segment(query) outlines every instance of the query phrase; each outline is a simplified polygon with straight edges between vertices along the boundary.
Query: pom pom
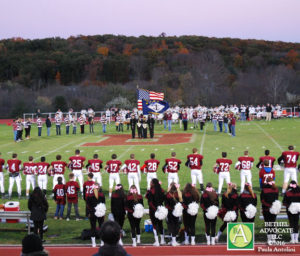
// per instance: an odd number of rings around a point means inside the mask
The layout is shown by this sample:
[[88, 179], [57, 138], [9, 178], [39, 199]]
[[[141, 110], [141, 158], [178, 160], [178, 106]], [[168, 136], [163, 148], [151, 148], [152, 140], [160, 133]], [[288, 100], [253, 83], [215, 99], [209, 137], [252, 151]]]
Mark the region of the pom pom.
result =
[[271, 208], [270, 209], [270, 213], [275, 215], [279, 214], [282, 206], [281, 202], [279, 200], [275, 200], [272, 204]]
[[257, 209], [253, 204], [249, 204], [246, 208], [245, 214], [248, 219], [251, 219], [255, 217], [257, 210]]
[[173, 211], [172, 214], [176, 217], [180, 217], [182, 216], [183, 208], [182, 204], [178, 202], [175, 206]]
[[158, 206], [158, 207], [155, 213], [155, 217], [160, 220], [164, 220], [167, 217], [168, 213], [168, 209], [166, 207], [162, 206]]
[[103, 203], [99, 203], [95, 208], [96, 212], [95, 210], [95, 216], [97, 217], [101, 217], [105, 216], [106, 208], [105, 204]]
[[300, 203], [293, 202], [293, 204], [292, 202], [288, 209], [289, 210], [291, 214], [298, 214], [300, 211]]
[[142, 204], [136, 204], [134, 207], [134, 209], [133, 216], [138, 219], [142, 218], [144, 213], [144, 208]]
[[218, 209], [219, 210], [217, 206], [213, 205], [207, 208], [207, 212], [205, 214], [208, 219], [212, 220], [216, 218], [218, 213]]
[[227, 211], [227, 213], [225, 215], [223, 220], [226, 222], [232, 222], [236, 220], [237, 216], [237, 215], [235, 211]]
[[188, 205], [187, 213], [191, 215], [192, 216], [194, 216], [198, 214], [199, 206], [200, 205], [195, 202], [193, 202]]

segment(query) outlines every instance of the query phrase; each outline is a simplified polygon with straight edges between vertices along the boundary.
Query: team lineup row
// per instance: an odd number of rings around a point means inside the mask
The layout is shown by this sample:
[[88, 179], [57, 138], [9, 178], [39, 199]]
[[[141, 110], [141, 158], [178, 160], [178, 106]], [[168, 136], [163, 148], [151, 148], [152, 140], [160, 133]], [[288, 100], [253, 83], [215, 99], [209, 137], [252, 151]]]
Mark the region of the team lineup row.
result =
[[[79, 180], [81, 194], [83, 191], [83, 169], [86, 158], [80, 155], [80, 150], [77, 149], [74, 156], [69, 157], [69, 162], [62, 161], [61, 155], [56, 155], [56, 161], [47, 164], [45, 157], [41, 157], [40, 162], [34, 164], [32, 155], [29, 157], [29, 161], [23, 163], [17, 157], [16, 153], [12, 154], [12, 159], [7, 160], [7, 166], [4, 159], [0, 159], [0, 189], [3, 197], [5, 194], [3, 168], [5, 166], [9, 173], [9, 181], [8, 196], [11, 197], [14, 184], [16, 181], [18, 195], [21, 196], [21, 181], [22, 177], [21, 172], [26, 176], [26, 196], [29, 196], [30, 187], [34, 188], [36, 185], [36, 175], [38, 185], [42, 190], [47, 191], [48, 176], [53, 176], [53, 188], [56, 186], [58, 177], [62, 177], [62, 182], [65, 183], [65, 179], [64, 174], [67, 166], [74, 173], [75, 181]], [[130, 159], [124, 161], [124, 163], [117, 159], [117, 155], [113, 154], [112, 159], [107, 161], [104, 168], [109, 174], [109, 196], [111, 196], [113, 186], [120, 183], [120, 179], [119, 172], [127, 173], [129, 187], [134, 184], [140, 194], [141, 171], [147, 174], [147, 189], [149, 189], [151, 180], [157, 177], [157, 172], [160, 161], [154, 158], [156, 154], [152, 153], [149, 159], [144, 162], [144, 165], [140, 166], [140, 161], [136, 160], [134, 154], [130, 154]], [[299, 152], [294, 151], [294, 146], [289, 146], [288, 151], [284, 151], [278, 159], [279, 164], [284, 164], [284, 181], [282, 191], [284, 194], [290, 179], [297, 181], [297, 163], [299, 156]], [[198, 181], [202, 192], [204, 190], [202, 169], [203, 161], [203, 156], [194, 148], [191, 154], [187, 156], [186, 166], [191, 169], [191, 182], [195, 187]], [[254, 158], [249, 156], [248, 151], [245, 151], [243, 156], [239, 157], [237, 162], [234, 167], [240, 171], [241, 185], [241, 192], [243, 191], [246, 180], [250, 184], [252, 184], [252, 175], [251, 171], [254, 162]], [[230, 167], [232, 160], [228, 159], [226, 152], [222, 152], [222, 158], [217, 159], [213, 168], [214, 172], [218, 174], [219, 178], [218, 195], [222, 190], [224, 179], [228, 185], [231, 181], [230, 176]], [[259, 162], [256, 166], [260, 169], [259, 178], [261, 188], [263, 183], [267, 183], [267, 178], [270, 177], [275, 181], [275, 174], [273, 166], [276, 159], [270, 156], [269, 150], [265, 150], [265, 156], [259, 158]], [[172, 182], [179, 184], [179, 178], [178, 173], [182, 161], [176, 157], [176, 153], [172, 152], [171, 157], [166, 159], [162, 168], [163, 172], [168, 173], [168, 188]], [[94, 175], [93, 179], [102, 187], [102, 181], [101, 170], [103, 167], [103, 161], [99, 159], [97, 154], [94, 154], [93, 159], [88, 160], [86, 167], [88, 172], [92, 172]]]

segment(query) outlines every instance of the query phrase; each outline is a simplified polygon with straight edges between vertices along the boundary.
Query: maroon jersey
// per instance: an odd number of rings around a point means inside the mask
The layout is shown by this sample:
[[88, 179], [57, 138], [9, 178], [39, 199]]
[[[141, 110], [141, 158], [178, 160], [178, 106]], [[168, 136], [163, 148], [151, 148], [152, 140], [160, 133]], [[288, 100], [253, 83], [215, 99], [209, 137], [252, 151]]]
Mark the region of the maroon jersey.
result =
[[264, 157], [260, 157], [259, 160], [260, 161], [262, 166], [263, 166], [263, 162], [266, 160], [268, 160], [269, 164], [268, 165], [269, 167], [273, 167], [274, 165], [274, 163], [276, 159], [274, 157], [270, 156], [262, 156]]
[[65, 202], [65, 185], [63, 184], [58, 184], [54, 187], [53, 191], [55, 198], [55, 200], [57, 204], [63, 204], [64, 206]]
[[129, 159], [131, 160], [125, 160], [125, 163], [127, 167], [126, 168], [128, 173], [137, 173], [138, 171], [138, 165], [140, 165], [140, 161], [133, 159]]
[[19, 172], [21, 167], [21, 163], [22, 163], [20, 160], [16, 159], [11, 159], [7, 161], [8, 169], [8, 171], [12, 173]]
[[158, 166], [160, 163], [160, 161], [155, 159], [150, 159], [148, 160], [147, 160], [143, 163], [147, 166], [146, 167], [147, 172], [152, 173], [157, 171], [158, 167]]
[[174, 158], [168, 158], [170, 159], [166, 159], [165, 161], [167, 165], [167, 172], [172, 173], [177, 173], [179, 169], [177, 168], [179, 168], [179, 164], [181, 164], [181, 160]]
[[67, 201], [70, 203], [78, 203], [78, 191], [81, 189], [76, 181], [70, 181], [65, 184], [65, 190], [67, 198]]
[[84, 162], [86, 159], [85, 157], [81, 156], [73, 156], [68, 159], [71, 161], [72, 165], [72, 170], [82, 170], [83, 166], [84, 166]]
[[89, 171], [95, 173], [100, 172], [101, 167], [100, 167], [103, 162], [102, 160], [98, 159], [90, 159], [92, 160], [88, 160], [88, 161], [89, 166], [90, 164]]
[[230, 168], [231, 163], [232, 165], [232, 160], [223, 158], [219, 159], [217, 159], [216, 162], [219, 166], [219, 172], [229, 172]]
[[110, 160], [108, 161], [107, 161], [106, 165], [108, 166], [108, 170], [107, 168], [108, 173], [119, 173], [120, 167], [122, 164], [122, 162], [118, 160]]
[[85, 199], [88, 197], [90, 197], [94, 196], [94, 189], [96, 188], [95, 183], [95, 182], [91, 180], [92, 181], [86, 181], [83, 185], [83, 187]]
[[241, 156], [243, 157], [239, 157], [238, 160], [241, 164], [240, 163], [241, 170], [251, 170], [254, 160], [254, 158], [253, 157], [245, 156]]
[[53, 168], [53, 174], [61, 174], [63, 175], [65, 171], [65, 169], [67, 165], [67, 163], [63, 161], [54, 161], [50, 163], [52, 164], [51, 165]]
[[37, 170], [37, 174], [40, 175], [46, 175], [47, 173], [48, 167], [49, 169], [50, 164], [45, 162], [38, 162], [40, 163], [36, 163]]
[[5, 163], [5, 160], [4, 159], [0, 159], [0, 172], [3, 172], [3, 167]]
[[269, 172], [269, 173], [264, 170], [264, 168], [262, 168], [259, 173], [259, 177], [261, 180], [262, 184], [266, 184], [267, 182], [268, 177], [273, 178], [271, 179], [275, 180], [275, 173], [273, 169]]
[[202, 155], [198, 154], [191, 154], [187, 156], [187, 158], [189, 162], [189, 166], [193, 171], [193, 169], [197, 169], [199, 170], [201, 169], [201, 165], [203, 157]]
[[27, 162], [23, 163], [23, 174], [26, 175], [34, 175], [36, 172], [36, 163], [30, 162]]
[[172, 115], [173, 114], [169, 113], [166, 115], [167, 119], [168, 120], [172, 120]]
[[297, 164], [297, 161], [299, 157], [299, 152], [291, 151], [286, 151], [282, 153], [282, 155], [284, 163], [285, 168], [296, 168]]

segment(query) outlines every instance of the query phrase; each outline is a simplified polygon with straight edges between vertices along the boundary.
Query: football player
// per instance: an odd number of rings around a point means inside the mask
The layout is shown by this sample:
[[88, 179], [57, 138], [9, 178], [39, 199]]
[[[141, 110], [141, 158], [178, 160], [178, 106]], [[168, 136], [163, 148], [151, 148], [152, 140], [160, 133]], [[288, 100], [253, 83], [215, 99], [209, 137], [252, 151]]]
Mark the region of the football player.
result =
[[160, 161], [156, 159], [155, 158], [155, 154], [153, 153], [150, 154], [150, 159], [149, 159], [144, 162], [145, 166], [145, 172], [147, 172], [147, 190], [151, 189], [150, 188], [152, 178], [153, 179], [157, 179], [157, 170], [160, 163]]
[[21, 174], [20, 176], [21, 164], [22, 162], [18, 159], [17, 158], [17, 154], [15, 153], [12, 154], [12, 159], [9, 160], [8, 159], [6, 168], [9, 172], [9, 190], [8, 188], [9, 199], [11, 199], [12, 191], [14, 183], [15, 181], [17, 185], [17, 190], [19, 198], [20, 200], [21, 194]]
[[113, 159], [106, 162], [105, 170], [109, 173], [109, 197], [111, 197], [112, 191], [112, 190], [114, 183], [119, 184], [120, 184], [120, 178], [119, 173], [120, 167], [122, 164], [122, 162], [118, 160], [117, 161], [117, 156], [116, 154], [112, 154], [111, 158]]
[[269, 166], [273, 168], [275, 160], [277, 159], [273, 158], [275, 157], [269, 156], [270, 152], [269, 150], [265, 150], [265, 156], [259, 158], [259, 162], [257, 163], [256, 167], [260, 169], [262, 168], [262, 164], [264, 163], [264, 160], [268, 160], [268, 165], [266, 166]]
[[259, 173], [259, 177], [260, 187], [263, 188], [263, 184], [264, 185], [268, 183], [268, 178], [271, 178], [274, 182], [275, 180], [275, 173], [273, 169], [272, 168], [272, 164], [269, 159], [264, 159], [262, 167]]
[[89, 170], [87, 171], [93, 173], [93, 181], [96, 181], [102, 188], [102, 178], [100, 170], [102, 169], [102, 165], [103, 161], [99, 159], [98, 158], [98, 154], [94, 154], [93, 157], [93, 159], [88, 160], [88, 165], [87, 163], [86, 168]]
[[83, 197], [86, 202], [88, 197], [92, 197], [94, 194], [95, 182], [93, 180], [93, 173], [90, 173], [86, 176], [88, 176], [88, 180], [83, 184]]
[[172, 182], [179, 184], [179, 181], [178, 172], [180, 169], [181, 160], [177, 159], [176, 157], [176, 153], [174, 152], [171, 153], [171, 158], [169, 158], [165, 160], [165, 164], [163, 168], [163, 171], [168, 173], [168, 188]]
[[199, 155], [198, 152], [197, 148], [193, 148], [192, 153], [193, 151], [193, 153], [187, 156], [187, 162], [184, 164], [187, 166], [191, 169], [191, 173], [192, 185], [196, 187], [197, 181], [199, 182], [201, 191], [205, 190], [204, 189], [203, 182], [203, 177], [201, 168], [203, 164], [203, 157], [200, 153]]
[[76, 218], [76, 221], [80, 220], [80, 218], [78, 208], [78, 192], [80, 189], [79, 184], [75, 181], [74, 180], [74, 173], [70, 173], [69, 176], [69, 181], [66, 183], [65, 188], [66, 195], [68, 204], [66, 220], [69, 221], [70, 219], [71, 209], [73, 203], [74, 206]]
[[36, 163], [37, 171], [38, 179], [37, 177], [38, 185], [43, 191], [46, 196], [47, 191], [48, 175], [48, 170], [50, 166], [50, 164], [46, 162], [45, 163], [46, 159], [45, 157], [41, 157], [40, 162]]
[[134, 154], [130, 154], [130, 159], [126, 160], [125, 161], [124, 165], [122, 166], [121, 170], [125, 170], [128, 176], [128, 180], [129, 188], [134, 184], [135, 185], [139, 195], [140, 193], [140, 186], [139, 182], [141, 181], [140, 164], [140, 161], [136, 160]]
[[226, 152], [222, 152], [222, 158], [220, 158], [216, 160], [216, 164], [214, 166], [214, 170], [219, 176], [219, 181], [218, 192], [219, 196], [221, 194], [224, 180], [225, 178], [227, 185], [231, 182], [230, 179], [230, 165], [232, 164], [232, 160], [231, 160], [227, 158], [227, 154]]
[[280, 165], [282, 161], [284, 164], [284, 181], [282, 191], [283, 195], [286, 191], [287, 186], [290, 179], [296, 181], [297, 183], [297, 171], [296, 166], [297, 168], [297, 163], [299, 156], [299, 152], [294, 151], [294, 146], [290, 145], [288, 148], [288, 151], [284, 151], [280, 157], [278, 158], [278, 162]]
[[33, 190], [36, 186], [35, 173], [36, 175], [36, 165], [37, 164], [33, 163], [33, 157], [31, 156], [29, 156], [28, 161], [23, 163], [23, 173], [26, 177], [26, 196], [28, 200], [29, 198], [30, 184], [32, 187]]
[[1, 158], [1, 154], [2, 155], [0, 152], [0, 191], [2, 196], [2, 200], [5, 196], [4, 180], [3, 169], [3, 168], [5, 164], [5, 160]]
[[53, 190], [55, 186], [58, 183], [57, 178], [60, 177], [62, 178], [62, 183], [65, 184], [65, 180], [64, 175], [65, 169], [67, 165], [67, 163], [63, 161], [61, 161], [61, 155], [57, 155], [56, 157], [56, 161], [51, 162], [51, 166], [50, 166], [48, 171], [52, 171], [51, 172], [53, 176]]
[[244, 156], [238, 158], [238, 161], [235, 166], [236, 169], [240, 170], [241, 184], [241, 194], [244, 190], [246, 178], [249, 184], [252, 185], [252, 176], [251, 169], [253, 165], [254, 159], [254, 158], [249, 156], [249, 152], [248, 151], [244, 151]]
[[75, 156], [70, 157], [69, 160], [69, 168], [73, 171], [75, 178], [75, 182], [78, 178], [79, 181], [81, 194], [83, 191], [83, 180], [82, 169], [84, 165], [84, 160], [85, 162], [86, 158], [82, 156], [80, 156], [80, 151], [81, 150], [77, 149], [75, 151]]

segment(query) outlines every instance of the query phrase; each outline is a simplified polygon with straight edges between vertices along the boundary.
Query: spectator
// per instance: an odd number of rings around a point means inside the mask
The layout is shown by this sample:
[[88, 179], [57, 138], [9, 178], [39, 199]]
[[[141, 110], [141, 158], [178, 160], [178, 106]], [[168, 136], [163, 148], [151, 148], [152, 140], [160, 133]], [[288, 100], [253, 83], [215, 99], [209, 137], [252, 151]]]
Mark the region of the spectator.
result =
[[47, 136], [50, 136], [51, 126], [52, 125], [51, 122], [49, 115], [46, 119], [46, 123], [45, 121], [47, 129]]
[[42, 240], [38, 236], [34, 234], [30, 234], [30, 235], [25, 236], [22, 241], [22, 251], [21, 256], [34, 256], [32, 255], [39, 256], [47, 256], [49, 255], [47, 251], [45, 251], [43, 246], [42, 244]]
[[101, 234], [100, 233], [101, 239], [104, 243], [104, 245], [100, 247], [98, 253], [97, 253], [92, 256], [130, 256], [120, 244], [118, 243], [120, 238], [121, 232], [120, 226], [115, 222], [111, 221], [107, 221], [102, 225]]

